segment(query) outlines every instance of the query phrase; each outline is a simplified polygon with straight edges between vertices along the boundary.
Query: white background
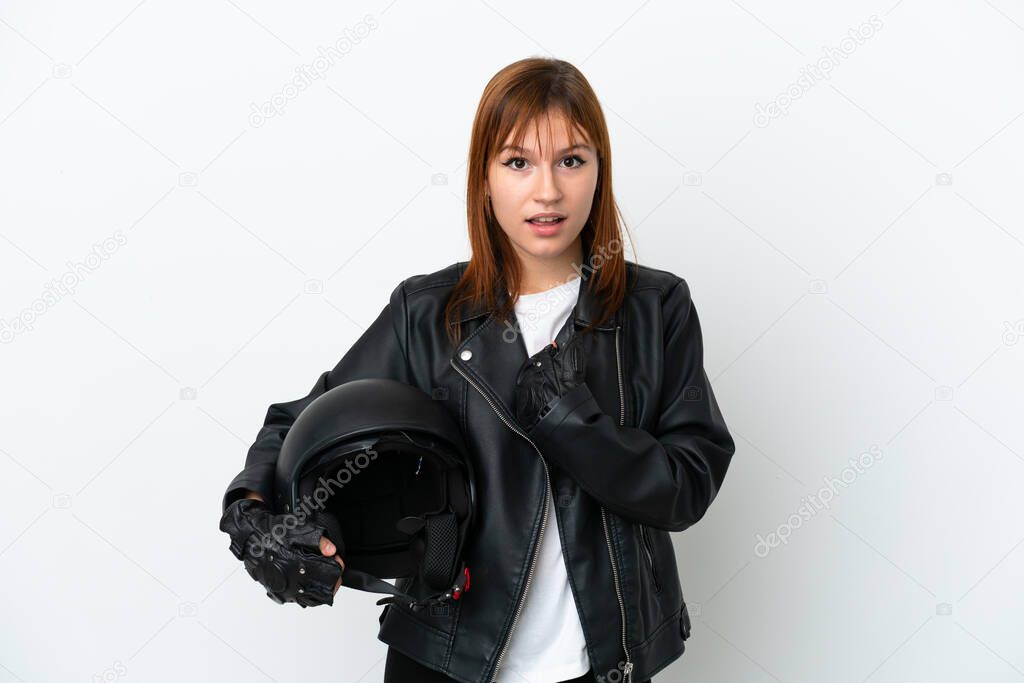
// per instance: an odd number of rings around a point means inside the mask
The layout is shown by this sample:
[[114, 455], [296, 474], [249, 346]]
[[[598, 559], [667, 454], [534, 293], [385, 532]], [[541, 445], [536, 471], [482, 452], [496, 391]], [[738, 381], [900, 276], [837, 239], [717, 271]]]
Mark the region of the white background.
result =
[[[0, 681], [380, 681], [386, 647], [377, 640], [375, 596], [345, 590], [334, 608], [282, 607], [268, 600], [232, 556], [217, 525], [222, 491], [240, 467], [270, 403], [302, 397], [372, 321], [399, 280], [467, 258], [463, 173], [471, 121], [482, 87], [498, 69], [524, 56], [551, 54], [578, 65], [601, 97], [613, 139], [615, 189], [633, 239], [631, 258], [687, 278], [703, 324], [706, 368], [738, 447], [724, 487], [704, 521], [674, 539], [694, 629], [685, 655], [655, 680], [785, 682], [1024, 680], [1024, 502], [1024, 397], [1024, 215], [1019, 192], [1024, 179], [1024, 7], [1012, 0], [669, 3], [304, 3], [131, 1], [102, 3], [4, 2], [0, 7], [0, 327], [0, 501]], [[374, 26], [275, 116], [253, 126], [250, 106], [269, 100], [324, 48], [366, 23]], [[846, 44], [829, 78], [798, 84], [802, 71]], [[758, 125], [753, 114], [795, 85], [788, 113]], [[844, 472], [849, 477], [827, 509], [811, 508], [807, 499]], [[843, 40], [874, 16], [880, 28], [860, 43]], [[760, 554], [757, 539], [782, 529], [788, 541]], [[75, 290], [46, 302], [46, 287], [64, 277]], [[854, 473], [848, 462], [875, 447], [871, 466]], [[90, 253], [107, 238], [117, 248], [100, 259]], [[25, 314], [32, 329], [10, 327]]]

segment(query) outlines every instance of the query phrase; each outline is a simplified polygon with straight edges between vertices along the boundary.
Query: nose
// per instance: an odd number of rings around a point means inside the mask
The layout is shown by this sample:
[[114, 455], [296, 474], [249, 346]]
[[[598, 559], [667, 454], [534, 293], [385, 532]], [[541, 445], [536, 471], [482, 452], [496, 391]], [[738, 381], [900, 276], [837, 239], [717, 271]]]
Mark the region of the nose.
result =
[[554, 170], [548, 164], [542, 164], [535, 175], [536, 181], [536, 185], [534, 194], [537, 201], [544, 204], [552, 203], [560, 200], [562, 196]]

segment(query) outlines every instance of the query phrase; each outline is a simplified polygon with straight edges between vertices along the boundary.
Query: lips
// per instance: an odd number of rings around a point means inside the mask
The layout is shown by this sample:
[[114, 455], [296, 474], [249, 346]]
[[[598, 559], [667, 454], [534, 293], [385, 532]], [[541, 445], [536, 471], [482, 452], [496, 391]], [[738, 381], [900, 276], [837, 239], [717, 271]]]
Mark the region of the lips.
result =
[[554, 220], [543, 221], [532, 218], [526, 221], [534, 235], [541, 237], [551, 237], [561, 233], [561, 226], [566, 222], [566, 217], [562, 216]]
[[553, 227], [561, 224], [566, 220], [566, 216], [558, 212], [540, 212], [529, 217], [526, 221], [532, 225], [539, 227]]

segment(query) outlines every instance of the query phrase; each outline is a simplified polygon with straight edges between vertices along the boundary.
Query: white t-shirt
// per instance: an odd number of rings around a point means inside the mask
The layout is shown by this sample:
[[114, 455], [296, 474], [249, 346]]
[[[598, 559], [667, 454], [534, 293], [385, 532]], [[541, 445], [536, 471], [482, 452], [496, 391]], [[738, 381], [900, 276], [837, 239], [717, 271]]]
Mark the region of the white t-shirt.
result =
[[[585, 638], [567, 576], [552, 496], [549, 488], [546, 496], [547, 522], [538, 552], [534, 574], [520, 618], [512, 634], [498, 677], [499, 683], [550, 683], [579, 677], [590, 669]], [[551, 342], [568, 318], [578, 298], [581, 279], [578, 278], [542, 292], [519, 296], [515, 306], [515, 311], [528, 354], [532, 355]]]

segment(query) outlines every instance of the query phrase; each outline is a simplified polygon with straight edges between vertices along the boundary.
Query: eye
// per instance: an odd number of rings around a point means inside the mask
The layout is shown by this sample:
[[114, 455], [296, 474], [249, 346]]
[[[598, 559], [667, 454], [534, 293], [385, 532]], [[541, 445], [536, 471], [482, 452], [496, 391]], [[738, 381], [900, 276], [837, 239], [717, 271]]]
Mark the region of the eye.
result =
[[577, 163], [573, 166], [568, 167], [571, 168], [579, 168], [587, 162], [577, 155], [572, 155], [566, 158], [562, 161], [572, 160], [576, 160]]
[[[523, 157], [512, 157], [501, 163], [505, 166], [513, 169], [514, 170], [524, 170], [528, 164], [528, 160]], [[571, 155], [563, 159], [562, 162], [573, 161], [576, 163], [566, 166], [566, 167], [571, 169], [578, 168], [587, 163], [584, 159], [577, 155]], [[516, 164], [520, 162], [524, 164], [521, 166]]]
[[502, 163], [505, 166], [511, 168], [514, 170], [524, 170], [525, 167], [520, 167], [512, 165], [518, 161], [527, 162], [526, 158], [520, 157], [513, 157]]

